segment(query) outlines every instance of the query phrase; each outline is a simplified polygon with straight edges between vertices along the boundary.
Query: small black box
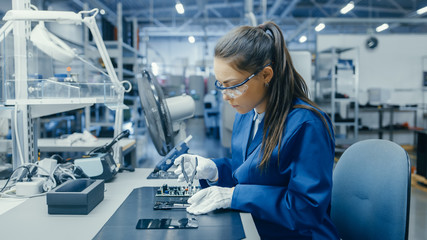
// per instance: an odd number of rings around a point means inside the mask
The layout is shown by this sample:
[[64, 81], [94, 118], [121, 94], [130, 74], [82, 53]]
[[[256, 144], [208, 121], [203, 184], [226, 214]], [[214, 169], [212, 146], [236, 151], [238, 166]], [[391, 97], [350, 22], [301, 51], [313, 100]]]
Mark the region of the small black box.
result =
[[77, 214], [86, 215], [101, 202], [104, 198], [104, 180], [82, 179], [77, 179], [75, 180], [70, 180], [66, 182], [57, 188], [54, 189], [47, 193], [48, 214]]

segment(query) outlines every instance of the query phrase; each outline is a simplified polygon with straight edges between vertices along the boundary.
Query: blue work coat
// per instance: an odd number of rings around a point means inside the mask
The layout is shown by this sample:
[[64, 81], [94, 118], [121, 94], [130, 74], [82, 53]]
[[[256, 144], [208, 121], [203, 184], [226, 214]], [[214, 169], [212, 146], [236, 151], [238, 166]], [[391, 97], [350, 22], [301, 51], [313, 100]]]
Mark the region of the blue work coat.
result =
[[[299, 108], [293, 108], [289, 113], [286, 122], [286, 127], [283, 132], [280, 144], [280, 156], [277, 145], [272, 154], [270, 162], [263, 173], [258, 166], [262, 157], [261, 145], [263, 134], [264, 120], [260, 124], [257, 133], [248, 147], [251, 126], [254, 116], [254, 110], [244, 114], [237, 114], [234, 122], [232, 138], [232, 159], [225, 158], [213, 159], [217, 166], [219, 175], [217, 185], [225, 187], [235, 187], [230, 208], [251, 213], [258, 231], [262, 239], [339, 239], [336, 229], [330, 218], [330, 210], [332, 183], [332, 174], [335, 148], [334, 139], [329, 135], [328, 130], [320, 117], [310, 110]], [[333, 136], [332, 124], [326, 114], [321, 112], [329, 124], [329, 128]], [[308, 104], [296, 98], [294, 104]]]

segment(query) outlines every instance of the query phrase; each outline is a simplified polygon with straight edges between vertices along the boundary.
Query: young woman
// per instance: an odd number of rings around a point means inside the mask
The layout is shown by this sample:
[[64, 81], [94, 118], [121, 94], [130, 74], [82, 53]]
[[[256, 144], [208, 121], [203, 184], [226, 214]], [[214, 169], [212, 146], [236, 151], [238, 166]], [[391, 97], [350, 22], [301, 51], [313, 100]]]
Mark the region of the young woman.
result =
[[[178, 166], [184, 158], [184, 170], [191, 174], [197, 161], [197, 177], [205, 188], [189, 199], [190, 206], [187, 211], [194, 214], [203, 214], [221, 208], [230, 208], [251, 213], [261, 239], [338, 239], [337, 231], [330, 217], [333, 160], [335, 151], [332, 125], [327, 115], [309, 100], [307, 87], [304, 81], [294, 68], [281, 31], [275, 23], [267, 22], [257, 27], [243, 26], [230, 32], [220, 39], [215, 48], [214, 69], [217, 80], [215, 84], [223, 93], [223, 99], [233, 106], [237, 111], [232, 133], [232, 158], [210, 159], [188, 154], [183, 155], [175, 161]], [[183, 181], [182, 169], [180, 165], [175, 172], [180, 175], [178, 181]]]

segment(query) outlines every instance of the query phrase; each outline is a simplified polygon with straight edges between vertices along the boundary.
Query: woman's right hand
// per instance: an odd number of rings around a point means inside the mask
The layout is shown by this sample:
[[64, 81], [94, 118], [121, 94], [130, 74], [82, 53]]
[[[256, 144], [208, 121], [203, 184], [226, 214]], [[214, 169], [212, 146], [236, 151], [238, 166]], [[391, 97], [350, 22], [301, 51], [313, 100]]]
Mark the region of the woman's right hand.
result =
[[195, 179], [206, 179], [212, 182], [217, 181], [218, 177], [218, 170], [216, 164], [210, 159], [206, 158], [196, 155], [187, 154], [183, 154], [175, 159], [174, 164], [177, 165], [177, 169], [173, 172], [178, 176], [178, 181], [181, 182], [185, 181], [182, 168], [181, 163], [184, 162], [184, 168], [188, 176], [192, 174], [196, 165], [196, 157], [198, 161], [196, 171]]

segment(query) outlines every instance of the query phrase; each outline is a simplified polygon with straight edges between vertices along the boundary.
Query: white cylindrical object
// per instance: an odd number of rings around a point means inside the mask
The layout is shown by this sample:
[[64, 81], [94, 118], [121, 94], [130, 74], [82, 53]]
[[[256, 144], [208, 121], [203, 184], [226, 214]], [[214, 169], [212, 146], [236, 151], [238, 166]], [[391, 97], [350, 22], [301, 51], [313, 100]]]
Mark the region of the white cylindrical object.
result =
[[204, 103], [203, 101], [205, 93], [205, 84], [203, 76], [196, 75], [192, 75], [190, 76], [189, 77], [189, 92], [195, 101], [195, 113], [194, 113], [196, 117], [202, 117], [204, 114]]
[[81, 25], [82, 21], [82, 17], [80, 13], [76, 13], [69, 11], [45, 11], [39, 10], [41, 11], [25, 10], [9, 10], [3, 18], [3, 21], [16, 20], [21, 20], [44, 21], [52, 21], [65, 24], [72, 24], [72, 23]]
[[55, 59], [64, 63], [69, 64], [73, 59], [75, 54], [73, 50], [64, 42], [60, 39], [48, 31], [45, 27], [43, 22], [41, 22], [31, 31], [30, 39], [36, 47], [49, 56]]
[[168, 107], [172, 121], [181, 121], [190, 118], [194, 116], [195, 107], [195, 103], [192, 97], [187, 95], [181, 95], [183, 96], [179, 96], [168, 98], [166, 99], [166, 103]]

